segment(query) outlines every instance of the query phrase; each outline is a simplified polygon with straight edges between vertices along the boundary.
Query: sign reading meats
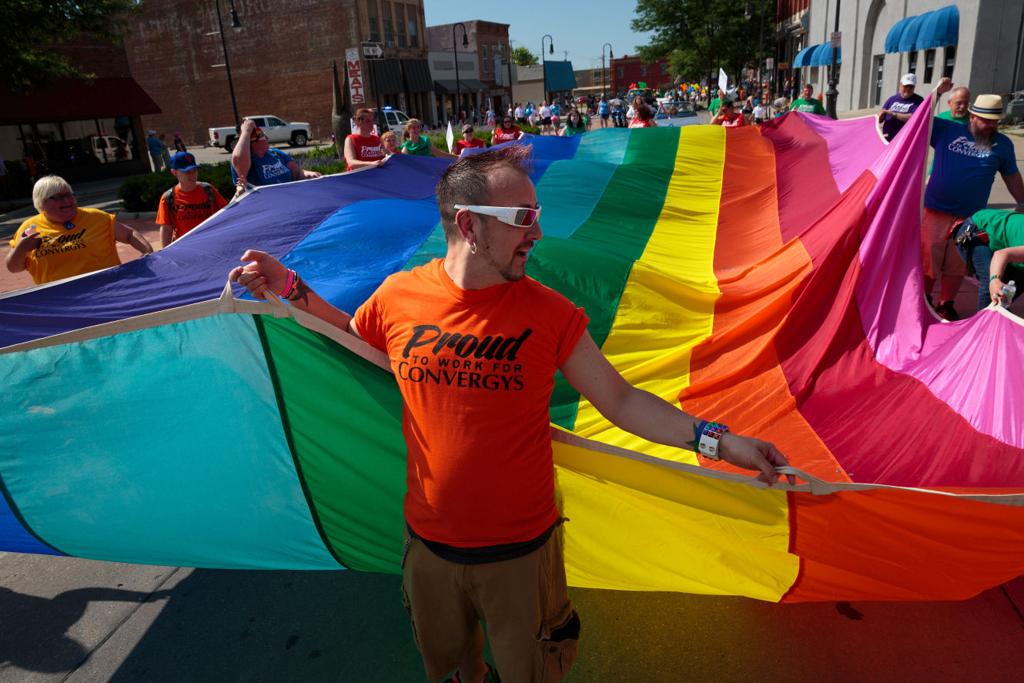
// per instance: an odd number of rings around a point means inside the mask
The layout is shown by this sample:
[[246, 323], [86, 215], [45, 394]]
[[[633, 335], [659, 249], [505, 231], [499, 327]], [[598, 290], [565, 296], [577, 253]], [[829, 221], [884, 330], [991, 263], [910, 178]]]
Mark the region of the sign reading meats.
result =
[[353, 105], [361, 105], [365, 103], [363, 80], [362, 75], [359, 48], [347, 48], [345, 54], [349, 80], [350, 98]]

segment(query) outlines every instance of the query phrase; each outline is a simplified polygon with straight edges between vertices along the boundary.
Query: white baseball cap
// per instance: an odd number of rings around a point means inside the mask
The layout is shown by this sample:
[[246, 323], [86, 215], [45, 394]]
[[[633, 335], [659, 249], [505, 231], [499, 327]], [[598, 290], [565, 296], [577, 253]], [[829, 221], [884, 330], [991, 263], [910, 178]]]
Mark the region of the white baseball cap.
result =
[[904, 85], [915, 86], [916, 88], [917, 82], [917, 78], [916, 74], [912, 73], [908, 73], [901, 77], [900, 85]]

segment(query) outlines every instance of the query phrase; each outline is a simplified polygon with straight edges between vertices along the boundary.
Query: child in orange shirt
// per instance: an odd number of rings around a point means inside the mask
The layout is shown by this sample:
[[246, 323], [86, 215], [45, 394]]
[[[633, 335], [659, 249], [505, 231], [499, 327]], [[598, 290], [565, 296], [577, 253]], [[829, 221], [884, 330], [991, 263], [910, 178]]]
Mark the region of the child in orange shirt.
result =
[[161, 246], [165, 247], [204, 221], [225, 206], [227, 202], [212, 185], [197, 180], [198, 166], [193, 155], [187, 152], [177, 152], [172, 158], [170, 166], [171, 173], [177, 178], [178, 184], [163, 194], [160, 201], [156, 221], [160, 228]]

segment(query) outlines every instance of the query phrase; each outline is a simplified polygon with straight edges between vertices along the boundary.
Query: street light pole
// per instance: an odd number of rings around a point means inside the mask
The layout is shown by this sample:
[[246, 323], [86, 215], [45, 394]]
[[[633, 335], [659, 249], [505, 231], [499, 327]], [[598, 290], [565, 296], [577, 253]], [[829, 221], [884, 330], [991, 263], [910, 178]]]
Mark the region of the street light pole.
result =
[[514, 97], [512, 71], [513, 59], [512, 52], [511, 41], [510, 39], [507, 48], [507, 56], [508, 78], [509, 93], [510, 101], [509, 109], [514, 115], [514, 110], [515, 104]]
[[[239, 115], [226, 42], [226, 40], [222, 18], [222, 12], [220, 0], [216, 0], [216, 6], [219, 31], [221, 39], [230, 94], [233, 110], [236, 131], [239, 130], [241, 121]], [[234, 0], [229, 0], [232, 28], [237, 29], [241, 29], [241, 24], [234, 4]]]
[[457, 91], [456, 96], [455, 108], [453, 111], [457, 121], [459, 117], [461, 94], [461, 89], [459, 71], [457, 46], [456, 35], [456, 29], [461, 26], [463, 34], [463, 47], [468, 47], [468, 41], [465, 24], [461, 21], [453, 25], [453, 53], [455, 62], [456, 82]]
[[614, 59], [614, 55], [610, 43], [605, 43], [602, 47], [602, 98], [606, 98], [606, 81], [605, 58], [605, 47], [608, 47], [609, 64], [611, 59]]
[[548, 97], [548, 85], [546, 69], [546, 59], [544, 51], [544, 43], [545, 39], [550, 40], [550, 44], [549, 48], [552, 55], [554, 51], [553, 44], [553, 39], [551, 35], [545, 34], [542, 38], [542, 47], [541, 52], [542, 60], [543, 82], [544, 91], [542, 101], [547, 101]]
[[[826, 94], [827, 104], [826, 108], [828, 116], [833, 119], [837, 119], [837, 111], [836, 111], [838, 92], [837, 88], [839, 75], [837, 66], [838, 52], [838, 47], [832, 44], [832, 52], [831, 67], [829, 81], [829, 88]], [[838, 33], [839, 29], [839, 19], [841, 0], [837, 0], [836, 8], [834, 33]]]

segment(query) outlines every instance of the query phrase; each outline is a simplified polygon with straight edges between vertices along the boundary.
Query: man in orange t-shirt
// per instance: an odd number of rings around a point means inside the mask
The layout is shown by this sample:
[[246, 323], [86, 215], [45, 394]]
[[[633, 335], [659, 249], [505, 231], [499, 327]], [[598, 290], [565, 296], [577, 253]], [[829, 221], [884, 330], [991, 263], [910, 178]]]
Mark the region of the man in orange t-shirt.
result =
[[761, 473], [759, 478], [770, 483], [787, 460], [769, 443], [731, 434], [725, 426], [698, 420], [652, 394], [630, 386], [609, 363], [587, 331], [588, 316], [564, 296], [524, 275], [531, 248], [541, 237], [536, 191], [525, 169], [531, 148], [513, 145], [458, 159], [446, 172], [435, 189], [448, 249], [445, 258], [390, 276], [352, 316], [330, 305], [305, 285], [301, 278], [265, 253], [249, 250], [229, 276], [263, 299], [272, 290], [299, 307], [386, 352], [404, 401], [403, 430], [407, 445], [406, 546], [403, 561], [403, 590], [428, 678], [435, 682], [457, 669], [457, 681], [495, 680], [483, 657], [484, 636], [479, 621], [486, 622], [496, 668], [507, 681], [559, 681], [575, 660], [580, 621], [568, 597], [559, 527], [563, 522], [556, 501], [548, 408], [557, 370], [608, 419], [622, 428], [656, 442], [691, 449], [698, 440], [700, 452]]
[[198, 166], [194, 156], [188, 152], [177, 152], [172, 157], [170, 166], [171, 172], [178, 181], [177, 185], [162, 195], [157, 212], [156, 223], [160, 228], [161, 246], [165, 247], [197, 226], [225, 206], [227, 202], [215, 187], [207, 183], [198, 181]]

